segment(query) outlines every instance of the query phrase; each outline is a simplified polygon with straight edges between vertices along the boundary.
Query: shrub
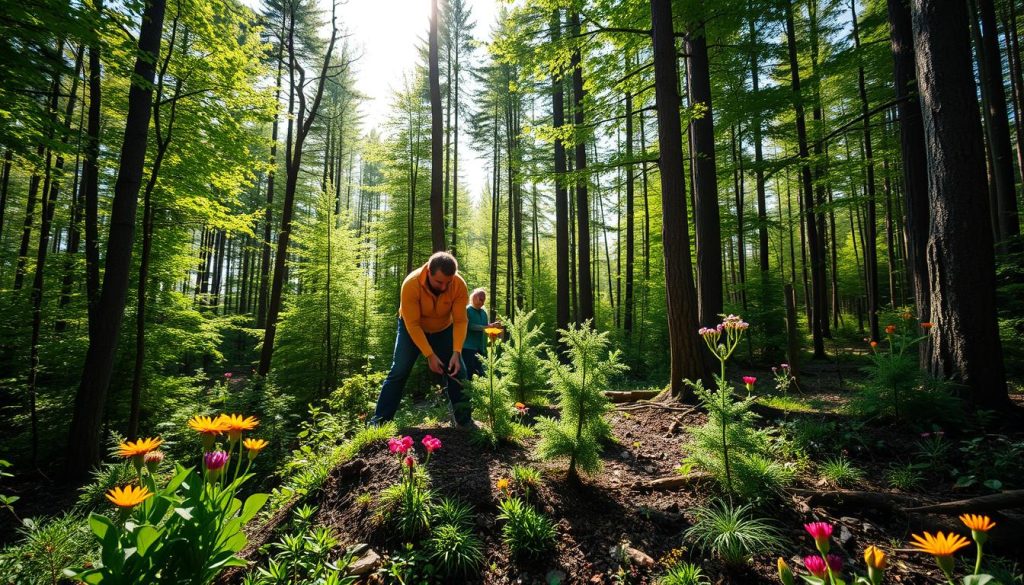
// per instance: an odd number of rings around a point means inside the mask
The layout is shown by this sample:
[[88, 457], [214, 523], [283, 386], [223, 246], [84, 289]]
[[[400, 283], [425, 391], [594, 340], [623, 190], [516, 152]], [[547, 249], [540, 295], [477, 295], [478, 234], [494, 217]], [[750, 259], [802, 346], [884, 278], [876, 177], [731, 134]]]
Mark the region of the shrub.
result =
[[345, 551], [340, 558], [331, 561], [332, 552], [339, 546], [339, 541], [330, 529], [324, 526], [312, 527], [306, 522], [299, 521], [295, 532], [283, 536], [277, 541], [265, 547], [265, 551], [271, 555], [266, 567], [259, 567], [247, 576], [244, 585], [276, 585], [282, 583], [298, 583], [344, 585], [350, 585], [359, 581], [357, 576], [344, 576], [344, 571], [355, 559], [355, 555], [350, 551]]
[[727, 501], [720, 501], [695, 508], [695, 522], [686, 532], [684, 536], [705, 554], [709, 553], [718, 558], [730, 569], [736, 569], [748, 563], [753, 555], [768, 552], [779, 548], [782, 543], [782, 538], [777, 528], [772, 525], [769, 520], [755, 517], [750, 505], [737, 506]]
[[498, 519], [506, 522], [502, 528], [502, 539], [515, 556], [526, 558], [539, 558], [554, 546], [556, 535], [555, 527], [551, 520], [518, 497], [510, 497], [499, 502], [500, 513]]
[[433, 521], [437, 525], [449, 524], [459, 526], [471, 526], [474, 521], [474, 514], [471, 506], [457, 499], [445, 497], [440, 500], [434, 507], [433, 512]]
[[561, 410], [560, 420], [542, 417], [536, 425], [542, 437], [537, 446], [537, 453], [543, 459], [569, 458], [569, 477], [577, 477], [577, 467], [588, 473], [600, 470], [600, 442], [611, 437], [610, 428], [603, 417], [609, 407], [609, 402], [603, 393], [612, 375], [625, 369], [620, 362], [620, 352], [616, 350], [606, 353], [608, 333], [594, 331], [589, 320], [580, 326], [571, 325], [566, 330], [559, 330], [570, 364], [563, 364], [554, 356], [549, 354], [548, 367], [554, 387], [559, 393], [557, 403]]
[[890, 487], [903, 491], [913, 491], [919, 488], [921, 483], [924, 479], [922, 474], [919, 470], [919, 466], [914, 464], [894, 464], [886, 471], [885, 476], [887, 482]]
[[496, 363], [503, 344], [497, 333], [491, 333], [491, 329], [500, 332], [499, 328], [487, 328], [489, 338], [486, 355], [486, 376], [478, 377], [463, 382], [470, 394], [474, 411], [484, 418], [485, 427], [480, 429], [477, 438], [493, 447], [506, 440], [513, 435], [512, 415], [514, 410], [507, 377], [497, 375]]
[[483, 564], [484, 558], [481, 540], [473, 534], [470, 527], [464, 524], [441, 524], [435, 528], [427, 544], [431, 554], [431, 559], [436, 562], [442, 573], [448, 576], [465, 576], [477, 573]]
[[359, 426], [372, 411], [382, 384], [387, 374], [383, 372], [371, 372], [368, 364], [362, 373], [351, 376], [342, 381], [341, 385], [331, 393], [326, 402], [331, 411], [344, 420], [349, 427]]
[[865, 476], [864, 471], [855, 466], [845, 457], [841, 455], [840, 456], [827, 458], [820, 464], [820, 471], [823, 479], [829, 484], [836, 487], [846, 487], [855, 483], [863, 480]]
[[23, 521], [19, 530], [20, 540], [7, 548], [0, 555], [0, 582], [24, 585], [52, 585], [62, 581], [64, 567], [85, 562], [93, 549], [88, 532], [83, 525], [81, 517], [73, 514], [66, 514], [58, 517], [38, 521], [28, 518]]
[[547, 378], [541, 356], [547, 347], [543, 341], [542, 326], [530, 327], [535, 311], [520, 314], [513, 322], [508, 323], [508, 341], [496, 366], [512, 388], [517, 402], [528, 404], [537, 402], [540, 393], [546, 384]]
[[885, 328], [885, 341], [872, 340], [871, 345], [870, 365], [862, 369], [867, 375], [867, 382], [859, 399], [854, 401], [853, 408], [860, 414], [867, 417], [884, 416], [899, 420], [912, 411], [915, 421], [937, 414], [941, 415], [943, 409], [936, 410], [929, 402], [941, 401], [948, 404], [953, 397], [947, 395], [945, 400], [941, 400], [942, 391], [926, 384], [926, 378], [918, 363], [916, 346], [927, 337], [931, 323], [917, 323], [910, 313], [904, 313]]

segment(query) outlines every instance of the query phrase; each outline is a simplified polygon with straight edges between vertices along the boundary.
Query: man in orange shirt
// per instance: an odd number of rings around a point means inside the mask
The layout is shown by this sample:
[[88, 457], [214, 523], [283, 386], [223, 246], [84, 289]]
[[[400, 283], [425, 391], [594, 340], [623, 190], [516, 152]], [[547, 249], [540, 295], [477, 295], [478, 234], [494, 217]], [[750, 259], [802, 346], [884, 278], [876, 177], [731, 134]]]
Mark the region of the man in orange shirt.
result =
[[448, 252], [437, 252], [421, 267], [416, 269], [406, 277], [401, 287], [400, 304], [393, 360], [389, 373], [383, 384], [370, 425], [376, 425], [393, 419], [398, 408], [408, 377], [420, 353], [426, 358], [429, 369], [442, 377], [442, 384], [451, 402], [456, 422], [459, 426], [472, 426], [471, 407], [463, 397], [461, 381], [467, 379], [461, 355], [467, 332], [467, 317], [468, 291], [466, 283], [457, 272], [457, 260]]

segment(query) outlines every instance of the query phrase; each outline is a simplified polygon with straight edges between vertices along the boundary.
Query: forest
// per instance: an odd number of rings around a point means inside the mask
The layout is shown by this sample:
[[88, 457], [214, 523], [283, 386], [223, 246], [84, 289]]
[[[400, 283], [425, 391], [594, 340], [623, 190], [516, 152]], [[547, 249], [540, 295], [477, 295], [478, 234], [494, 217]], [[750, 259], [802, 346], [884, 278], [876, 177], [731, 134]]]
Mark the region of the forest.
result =
[[[1024, 244], [1020, 222], [1024, 184], [1024, 73], [1020, 0], [208, 0], [0, 0], [0, 584], [601, 584], [1024, 584]], [[419, 6], [415, 63], [388, 54], [388, 71], [368, 71], [352, 5], [394, 27]], [[362, 90], [369, 75], [388, 76], [391, 94], [380, 100]]]

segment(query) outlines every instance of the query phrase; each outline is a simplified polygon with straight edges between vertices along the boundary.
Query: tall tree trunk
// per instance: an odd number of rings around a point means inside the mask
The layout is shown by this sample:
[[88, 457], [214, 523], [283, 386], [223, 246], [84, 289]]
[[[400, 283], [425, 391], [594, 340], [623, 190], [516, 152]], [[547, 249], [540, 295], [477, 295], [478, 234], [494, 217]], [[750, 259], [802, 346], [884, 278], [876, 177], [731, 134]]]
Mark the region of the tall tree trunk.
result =
[[929, 175], [928, 192], [932, 211], [927, 251], [931, 290], [931, 319], [937, 323], [931, 335], [931, 367], [933, 374], [951, 379], [970, 388], [969, 398], [979, 406], [991, 409], [1009, 408], [1001, 344], [995, 309], [995, 284], [993, 244], [987, 222], [987, 210], [979, 191], [985, 183], [984, 154], [977, 111], [968, 32], [963, 24], [969, 16], [963, 3], [940, 0], [912, 0], [912, 6], [916, 69], [922, 107]]
[[626, 229], [625, 292], [623, 318], [623, 327], [627, 341], [627, 345], [632, 342], [634, 302], [635, 224], [634, 198], [635, 196], [633, 155], [633, 126], [632, 122], [633, 114], [633, 100], [631, 92], [627, 92], [625, 98], [626, 115], [625, 126], [625, 144], [627, 164], [625, 170], [626, 194]]
[[692, 274], [683, 161], [679, 94], [672, 21], [671, 0], [651, 0], [653, 50], [658, 126], [663, 225], [662, 230], [671, 365], [670, 386], [672, 395], [689, 402], [694, 399], [693, 393], [683, 383], [683, 379], [695, 380], [706, 378], [706, 373], [698, 335], [697, 301]]
[[[766, 205], [765, 180], [763, 165], [762, 132], [760, 115], [757, 115], [752, 123], [754, 147], [758, 218], [759, 254], [759, 268], [762, 273], [762, 281], [769, 270], [769, 250], [768, 227]], [[752, 97], [757, 99], [759, 91], [759, 63], [760, 55], [757, 49], [757, 34], [755, 28], [755, 19], [751, 17], [748, 24], [751, 47], [750, 63], [752, 86]]]
[[[584, 103], [585, 97], [580, 49], [578, 43], [574, 48], [571, 58], [573, 97], [573, 112], [577, 135], [575, 141], [576, 198], [577, 248], [578, 248], [577, 281], [579, 314], [576, 321], [581, 322], [594, 319], [594, 289], [591, 277], [591, 254], [590, 209], [588, 197], [588, 187], [586, 143], [582, 136], [585, 131]], [[574, 35], [580, 36], [580, 21], [578, 12], [572, 11], [570, 18], [571, 29]]]
[[500, 156], [498, 132], [498, 105], [496, 102], [494, 106], [493, 131], [493, 177], [492, 181], [490, 259], [489, 267], [490, 271], [490, 291], [489, 295], [490, 301], [490, 316], [496, 315], [498, 262], [498, 236], [500, 201]]
[[[568, 327], [570, 319], [569, 213], [566, 180], [566, 156], [564, 143], [557, 135], [564, 125], [564, 89], [561, 77], [553, 73], [552, 80], [552, 106], [553, 126], [556, 131], [556, 137], [554, 142], [555, 201], [556, 219], [555, 223], [556, 237], [556, 328], [563, 329]], [[551, 19], [552, 42], [557, 45], [560, 36], [561, 18], [557, 8], [553, 13]]]
[[9, 148], [5, 150], [2, 169], [0, 172], [0, 237], [2, 239], [5, 213], [7, 205], [8, 189], [13, 157], [12, 151]]
[[888, 0], [888, 9], [891, 47], [894, 64], [894, 81], [900, 132], [900, 146], [905, 216], [908, 236], [907, 241], [908, 258], [906, 264], [914, 291], [918, 318], [924, 321], [930, 320], [930, 286], [926, 262], [926, 251], [929, 227], [929, 204], [927, 158], [925, 150], [925, 140], [915, 67], [915, 56], [910, 8], [907, 0]]
[[694, 157], [692, 168], [695, 208], [694, 219], [696, 225], [698, 316], [701, 325], [709, 326], [719, 322], [723, 309], [722, 249], [716, 171], [713, 114], [706, 32], [702, 21], [695, 29], [685, 35], [685, 46], [688, 57], [687, 78], [690, 106], [703, 105], [705, 113], [699, 118], [693, 119], [690, 124], [690, 135]]
[[432, 8], [429, 37], [429, 88], [431, 107], [431, 183], [430, 199], [432, 248], [435, 252], [444, 250], [446, 246], [443, 188], [443, 118], [441, 102], [439, 74], [439, 58], [438, 21], [439, 17], [438, 0], [432, 0]]
[[1004, 13], [1004, 37], [1011, 81], [1015, 136], [1017, 147], [1017, 157], [1018, 171], [1024, 183], [1024, 94], [1024, 75], [1022, 75], [1021, 56], [1018, 39], [1015, 2], [1007, 2], [1007, 13]]
[[[863, 127], [864, 154], [866, 161], [866, 176], [867, 198], [865, 258], [869, 331], [871, 340], [880, 340], [878, 314], [879, 310], [878, 289], [876, 194], [872, 138], [864, 67], [861, 59], [858, 63], [858, 88], [861, 105], [861, 112]], [[850, 5], [853, 35], [855, 46], [859, 53], [861, 45], [855, 5], [855, 1], [851, 0]]]
[[[266, 323], [267, 299], [269, 293], [271, 261], [273, 213], [273, 204], [277, 163], [277, 151], [279, 130], [278, 117], [284, 60], [285, 39], [287, 32], [288, 14], [287, 10], [282, 10], [282, 18], [280, 38], [277, 57], [278, 63], [276, 77], [274, 104], [274, 115], [272, 121], [270, 160], [267, 182], [266, 207], [264, 221], [263, 241], [262, 243], [256, 315], [256, 328], [264, 328]], [[289, 118], [291, 114], [291, 99], [290, 97]]]
[[458, 155], [459, 133], [459, 91], [460, 67], [459, 63], [461, 39], [456, 34], [453, 40], [455, 46], [454, 59], [454, 76], [451, 82], [454, 87], [454, 123], [452, 164], [453, 168], [451, 177], [452, 211], [451, 250], [453, 255], [457, 255], [458, 213]]
[[[988, 96], [987, 102], [992, 160], [990, 161], [995, 185], [997, 208], [997, 219], [1001, 240], [996, 243], [1003, 249], [1009, 249], [1006, 242], [1020, 236], [1020, 225], [1017, 212], [1017, 197], [1014, 177], [1013, 158], [1009, 129], [1008, 112], [1004, 84], [1001, 54], [999, 48], [997, 22], [993, 0], [976, 0], [981, 23], [981, 40], [984, 48], [983, 55], [986, 65], [983, 69], [982, 86]], [[1013, 249], [1020, 248], [1019, 244], [1014, 244]]]
[[825, 280], [824, 259], [819, 243], [820, 239], [817, 222], [817, 214], [814, 203], [814, 193], [807, 139], [806, 120], [801, 92], [792, 2], [787, 0], [786, 7], [786, 32], [797, 132], [799, 155], [801, 160], [802, 192], [806, 224], [806, 242], [810, 249], [812, 281], [812, 290], [806, 303], [811, 307], [811, 323], [814, 358], [821, 359], [825, 358], [823, 321], [825, 309]]
[[65, 468], [70, 476], [81, 479], [99, 459], [101, 443], [100, 431], [128, 289], [138, 196], [141, 183], [152, 104], [153, 82], [159, 52], [166, 0], [150, 0], [143, 11], [138, 41], [138, 53], [129, 91], [124, 137], [111, 211], [109, 235], [102, 290], [96, 305], [95, 320], [71, 420]]
[[[307, 110], [304, 89], [306, 85], [304, 70], [298, 67], [298, 60], [294, 45], [294, 25], [290, 28], [288, 52], [293, 76], [292, 88], [299, 102], [294, 145], [288, 156], [285, 198], [283, 204], [281, 229], [278, 238], [265, 333], [257, 374], [265, 377], [270, 370], [279, 313], [281, 309], [285, 274], [285, 264], [292, 225], [295, 196], [305, 140], [317, 116], [326, 84], [328, 80], [332, 54], [337, 38], [336, 16], [332, 13], [332, 33], [319, 74], [316, 91], [312, 103]], [[298, 84], [294, 83], [294, 71], [298, 68], [300, 78]]]

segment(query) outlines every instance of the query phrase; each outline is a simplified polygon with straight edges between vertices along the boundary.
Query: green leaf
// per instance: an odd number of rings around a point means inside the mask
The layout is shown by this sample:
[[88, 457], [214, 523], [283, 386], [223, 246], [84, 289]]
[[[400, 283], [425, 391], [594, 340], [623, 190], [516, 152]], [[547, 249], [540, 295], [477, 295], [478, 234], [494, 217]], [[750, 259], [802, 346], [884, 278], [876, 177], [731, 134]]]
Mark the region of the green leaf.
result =
[[984, 485], [993, 490], [1000, 490], [1003, 484], [1000, 480], [996, 479], [985, 480]]
[[962, 579], [963, 585], [985, 585], [989, 583], [993, 583], [993, 585], [999, 585], [999, 583], [993, 576], [986, 574], [979, 574], [966, 576]]
[[241, 513], [239, 517], [244, 525], [250, 521], [259, 511], [265, 504], [270, 496], [266, 493], [257, 493], [249, 496], [246, 500]]
[[108, 531], [116, 529], [111, 521], [103, 515], [92, 513], [89, 517], [89, 525], [91, 530], [97, 537], [101, 541], [105, 540]]
[[145, 556], [152, 544], [156, 542], [162, 533], [152, 526], [144, 525], [139, 530], [136, 536], [136, 540], [139, 556]]
[[187, 521], [194, 519], [192, 513], [193, 508], [185, 508], [175, 507], [174, 512], [182, 518]]

